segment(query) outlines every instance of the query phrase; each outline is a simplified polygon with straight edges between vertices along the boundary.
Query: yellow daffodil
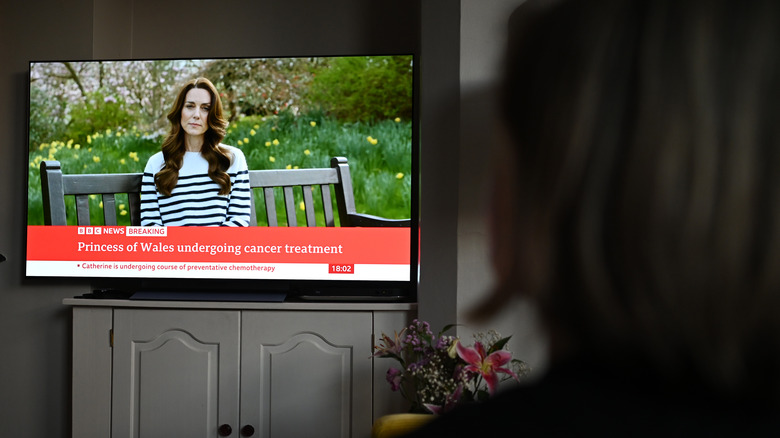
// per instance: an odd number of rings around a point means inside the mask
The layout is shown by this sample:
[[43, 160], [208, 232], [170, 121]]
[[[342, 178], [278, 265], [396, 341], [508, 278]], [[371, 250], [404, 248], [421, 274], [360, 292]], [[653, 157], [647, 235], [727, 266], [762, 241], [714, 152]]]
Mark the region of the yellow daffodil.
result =
[[378, 143], [378, 139], [374, 138], [371, 136], [367, 136], [367, 140], [370, 144], [375, 145]]
[[257, 124], [256, 124], [252, 127], [255, 129], [259, 129], [260, 126]]
[[238, 140], [237, 144], [238, 146], [242, 146], [243, 145], [243, 141], [242, 140]]
[[270, 141], [266, 141], [265, 144], [266, 147], [270, 147], [271, 146], [271, 142]]
[[123, 216], [127, 215], [129, 213], [125, 210], [120, 210], [119, 214]]
[[244, 142], [244, 143], [248, 144], [249, 143], [249, 139], [246, 137], [245, 136], [243, 140]]
[[253, 128], [251, 131], [250, 129], [250, 134], [251, 136], [255, 136], [256, 134], [256, 132]]
[[292, 165], [291, 164], [287, 164], [289, 165], [286, 165], [286, 169], [292, 169]]
[[399, 179], [403, 179], [404, 175], [404, 174], [400, 172], [396, 174], [396, 178]]
[[119, 160], [120, 164], [124, 165], [126, 162], [127, 161], [123, 158]]
[[98, 156], [93, 156], [92, 159], [95, 163], [99, 163], [100, 161], [100, 157]]
[[271, 156], [269, 156], [269, 160], [270, 162], [274, 162], [276, 161], [275, 157]]
[[79, 150], [81, 146], [79, 145], [81, 144], [75, 144], [73, 147], [74, 149]]
[[100, 201], [99, 206], [101, 208], [103, 208], [103, 201]]
[[303, 201], [302, 200], [299, 204], [299, 207], [301, 211], [305, 210], [305, 205]]
[[303, 153], [308, 156], [308, 155], [312, 154], [311, 153], [309, 149], [305, 149]]
[[310, 126], [312, 127], [314, 127], [318, 124], [314, 121], [310, 121]]
[[401, 122], [401, 118], [399, 117], [397, 117], [393, 120], [397, 123]]
[[279, 145], [280, 143], [278, 139], [274, 139], [272, 142], [273, 145]]
[[92, 143], [92, 137], [93, 136], [89, 135], [87, 137], [87, 143], [90, 144]]
[[119, 205], [118, 203], [118, 207], [120, 210], [124, 210], [126, 208], [125, 204], [120, 203]]

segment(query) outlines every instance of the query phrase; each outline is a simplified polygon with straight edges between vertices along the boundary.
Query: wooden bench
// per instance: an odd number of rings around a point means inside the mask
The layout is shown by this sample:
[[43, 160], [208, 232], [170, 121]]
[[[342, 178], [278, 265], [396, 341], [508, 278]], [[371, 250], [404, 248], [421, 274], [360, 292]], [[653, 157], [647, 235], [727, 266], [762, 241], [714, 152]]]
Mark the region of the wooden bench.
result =
[[[265, 215], [269, 226], [278, 226], [275, 188], [282, 188], [286, 226], [317, 226], [313, 187], [319, 187], [322, 201], [321, 215], [324, 219], [325, 226], [336, 226], [330, 187], [334, 187], [338, 215], [341, 226], [358, 227], [403, 227], [410, 226], [410, 219], [389, 219], [356, 212], [353, 194], [353, 188], [347, 159], [343, 157], [333, 157], [329, 168], [263, 170], [249, 170], [249, 177], [252, 190], [250, 227], [257, 224], [254, 190], [260, 191], [265, 205]], [[65, 196], [75, 196], [77, 224], [82, 225], [91, 225], [89, 195], [100, 195], [103, 203], [103, 225], [117, 225], [116, 194], [127, 194], [130, 225], [140, 225], [140, 201], [141, 173], [107, 174], [63, 174], [59, 161], [43, 161], [40, 166], [44, 219], [46, 225], [67, 225]], [[295, 197], [296, 192], [302, 195], [305, 213], [305, 223], [298, 224]]]

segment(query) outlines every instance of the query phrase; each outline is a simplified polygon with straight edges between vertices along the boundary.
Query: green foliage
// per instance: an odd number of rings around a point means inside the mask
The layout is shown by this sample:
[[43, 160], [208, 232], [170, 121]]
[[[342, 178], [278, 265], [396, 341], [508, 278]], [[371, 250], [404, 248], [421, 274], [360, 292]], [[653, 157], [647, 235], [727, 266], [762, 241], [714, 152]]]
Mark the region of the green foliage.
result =
[[31, 148], [40, 144], [46, 141], [50, 138], [57, 138], [63, 135], [67, 124], [65, 118], [65, 108], [67, 105], [63, 99], [50, 95], [42, 90], [34, 84], [31, 84], [30, 91], [29, 138], [29, 144]]
[[344, 121], [376, 121], [399, 117], [409, 121], [412, 116], [412, 76], [413, 72], [411, 56], [387, 56], [385, 57], [347, 57], [333, 59], [330, 64], [318, 69], [309, 89], [307, 98], [312, 104], [319, 105], [332, 116]]
[[125, 109], [125, 102], [121, 97], [104, 95], [101, 91], [95, 91], [87, 94], [84, 101], [81, 105], [72, 105], [71, 110], [71, 120], [65, 133], [67, 137], [79, 142], [85, 142], [88, 135], [108, 129], [114, 130], [118, 128], [131, 125], [134, 117]]

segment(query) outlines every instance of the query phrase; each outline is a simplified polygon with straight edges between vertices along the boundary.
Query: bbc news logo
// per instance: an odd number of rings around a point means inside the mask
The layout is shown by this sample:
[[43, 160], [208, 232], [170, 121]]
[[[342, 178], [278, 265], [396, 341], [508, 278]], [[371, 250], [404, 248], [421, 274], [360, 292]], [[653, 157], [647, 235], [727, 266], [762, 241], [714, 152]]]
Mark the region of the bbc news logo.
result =
[[79, 235], [125, 235], [124, 227], [112, 227], [90, 226], [80, 226], [76, 228]]

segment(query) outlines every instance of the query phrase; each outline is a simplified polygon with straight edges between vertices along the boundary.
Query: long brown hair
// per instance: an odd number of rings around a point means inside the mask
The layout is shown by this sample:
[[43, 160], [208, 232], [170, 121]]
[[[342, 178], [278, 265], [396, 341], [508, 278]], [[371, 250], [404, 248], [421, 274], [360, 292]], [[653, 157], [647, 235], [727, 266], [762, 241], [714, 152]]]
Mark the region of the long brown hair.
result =
[[512, 141], [512, 194], [512, 225], [495, 244], [503, 248], [505, 274], [486, 310], [490, 310], [517, 292], [536, 301], [552, 336], [567, 348], [598, 352], [611, 362], [632, 353], [667, 377], [702, 384], [723, 393], [780, 397], [780, 158], [780, 4], [774, 0], [737, 2], [724, 0], [526, 1], [516, 13], [507, 60], [501, 106]]
[[226, 172], [231, 163], [231, 155], [219, 146], [226, 133], [227, 122], [223, 115], [223, 109], [220, 97], [214, 85], [207, 78], [197, 78], [186, 82], [179, 92], [172, 108], [167, 117], [171, 125], [169, 133], [161, 147], [165, 162], [163, 169], [155, 175], [155, 183], [158, 191], [164, 195], [169, 196], [178, 181], [178, 175], [186, 149], [184, 139], [184, 131], [181, 125], [181, 115], [187, 93], [192, 89], [199, 88], [208, 91], [211, 97], [211, 103], [207, 118], [208, 128], [204, 135], [204, 140], [201, 151], [202, 156], [209, 162], [208, 176], [215, 182], [220, 185], [220, 194], [225, 195], [229, 193], [231, 188], [230, 176]]

